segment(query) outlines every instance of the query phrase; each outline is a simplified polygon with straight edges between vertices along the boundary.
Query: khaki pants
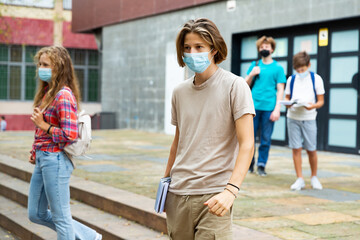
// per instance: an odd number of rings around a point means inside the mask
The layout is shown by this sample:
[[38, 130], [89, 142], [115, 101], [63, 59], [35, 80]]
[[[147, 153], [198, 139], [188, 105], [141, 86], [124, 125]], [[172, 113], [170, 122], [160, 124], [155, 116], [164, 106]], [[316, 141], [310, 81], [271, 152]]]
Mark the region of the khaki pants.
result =
[[168, 233], [171, 240], [232, 240], [232, 216], [231, 211], [227, 212], [224, 217], [219, 217], [208, 212], [208, 207], [203, 204], [215, 194], [197, 195], [176, 195], [169, 192], [167, 196], [165, 208], [167, 216], [167, 223]]

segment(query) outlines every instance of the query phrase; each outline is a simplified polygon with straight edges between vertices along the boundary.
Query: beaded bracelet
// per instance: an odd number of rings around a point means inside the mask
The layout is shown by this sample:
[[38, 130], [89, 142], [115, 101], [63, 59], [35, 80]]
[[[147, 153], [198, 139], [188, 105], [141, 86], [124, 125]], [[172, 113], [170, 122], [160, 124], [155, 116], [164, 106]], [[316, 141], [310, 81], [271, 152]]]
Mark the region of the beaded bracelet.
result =
[[235, 187], [239, 192], [240, 188], [239, 187], [233, 184], [228, 182], [227, 185], [228, 185]]
[[237, 196], [234, 192], [227, 188], [224, 188], [224, 190], [226, 190], [230, 192], [230, 193], [234, 195], [235, 198], [237, 198]]

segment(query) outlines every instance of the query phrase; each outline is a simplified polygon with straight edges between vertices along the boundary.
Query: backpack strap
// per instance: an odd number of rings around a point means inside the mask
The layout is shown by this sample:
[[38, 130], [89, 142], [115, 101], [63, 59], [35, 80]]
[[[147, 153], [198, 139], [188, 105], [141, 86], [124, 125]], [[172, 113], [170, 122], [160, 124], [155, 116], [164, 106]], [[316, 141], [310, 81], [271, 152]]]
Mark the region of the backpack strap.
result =
[[315, 104], [317, 101], [317, 96], [315, 86], [315, 76], [314, 72], [311, 72], [310, 70], [311, 80], [312, 78], [313, 89], [315, 97]]
[[294, 85], [296, 75], [294, 73], [291, 78], [290, 85], [290, 99], [291, 101], [292, 97]]
[[[71, 96], [73, 100], [76, 104], [77, 105], [76, 99], [74, 99], [73, 93], [71, 93], [68, 89], [64, 88], [66, 89], [61, 89], [59, 92], [62, 90], [67, 91]], [[52, 102], [49, 102], [49, 103], [45, 105], [45, 106], [41, 111], [42, 114]]]
[[41, 113], [44, 113], [47, 108], [52, 102], [49, 102], [49, 103], [45, 105], [45, 106], [41, 111]]
[[[255, 81], [259, 76], [258, 74], [257, 76], [253, 77], [253, 79], [250, 85], [250, 89], [252, 89], [254, 85]], [[254, 67], [259, 65], [259, 61], [258, 59], [255, 63], [255, 66]]]

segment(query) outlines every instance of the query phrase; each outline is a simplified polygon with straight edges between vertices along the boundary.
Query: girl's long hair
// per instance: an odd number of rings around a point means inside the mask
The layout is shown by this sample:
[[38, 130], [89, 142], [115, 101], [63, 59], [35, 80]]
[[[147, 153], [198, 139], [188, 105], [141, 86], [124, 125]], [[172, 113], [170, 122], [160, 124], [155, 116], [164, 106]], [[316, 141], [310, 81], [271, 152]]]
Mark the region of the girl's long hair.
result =
[[[71, 58], [68, 52], [64, 47], [58, 46], [51, 46], [49, 47], [45, 47], [39, 50], [35, 56], [34, 60], [37, 65], [37, 77], [38, 73], [39, 61], [42, 54], [47, 54], [51, 62], [52, 69], [52, 73], [51, 80], [49, 83], [39, 79], [38, 89], [34, 98], [34, 102], [33, 106], [42, 109], [50, 104], [54, 99], [57, 93], [65, 86], [69, 87], [72, 91], [76, 99], [77, 104], [79, 110], [80, 94], [79, 87], [79, 83], [75, 73]], [[45, 97], [43, 96], [47, 93]], [[47, 91], [45, 90], [47, 87]]]

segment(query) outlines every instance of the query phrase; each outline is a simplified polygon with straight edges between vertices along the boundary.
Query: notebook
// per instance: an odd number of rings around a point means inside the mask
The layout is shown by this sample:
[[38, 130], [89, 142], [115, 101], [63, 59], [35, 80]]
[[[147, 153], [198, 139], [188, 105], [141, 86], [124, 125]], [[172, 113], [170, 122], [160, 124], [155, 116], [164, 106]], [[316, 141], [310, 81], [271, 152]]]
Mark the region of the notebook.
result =
[[171, 178], [169, 177], [164, 177], [166, 178], [161, 178], [158, 188], [157, 193], [155, 204], [155, 211], [158, 213], [162, 213], [164, 210], [165, 202], [168, 190], [171, 180]]

